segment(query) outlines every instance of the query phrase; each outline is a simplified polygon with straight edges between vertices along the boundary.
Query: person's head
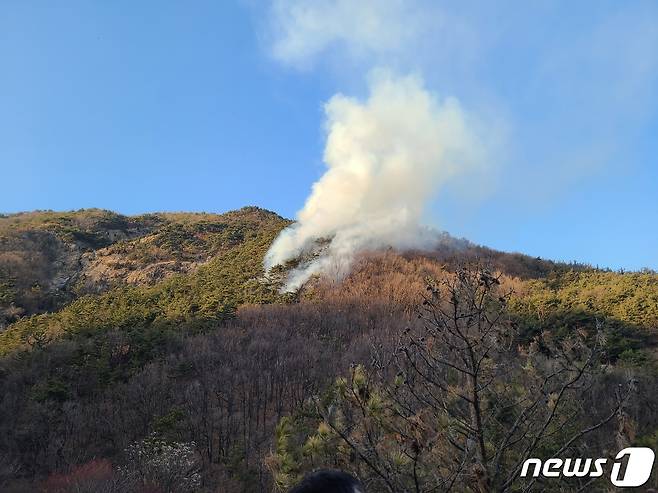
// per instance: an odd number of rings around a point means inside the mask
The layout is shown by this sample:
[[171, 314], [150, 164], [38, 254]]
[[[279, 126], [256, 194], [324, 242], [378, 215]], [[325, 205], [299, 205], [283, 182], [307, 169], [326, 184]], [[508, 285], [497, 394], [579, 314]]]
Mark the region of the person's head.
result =
[[306, 476], [299, 484], [289, 491], [289, 493], [366, 493], [361, 484], [355, 477], [344, 472], [335, 470], [324, 469], [316, 471]]

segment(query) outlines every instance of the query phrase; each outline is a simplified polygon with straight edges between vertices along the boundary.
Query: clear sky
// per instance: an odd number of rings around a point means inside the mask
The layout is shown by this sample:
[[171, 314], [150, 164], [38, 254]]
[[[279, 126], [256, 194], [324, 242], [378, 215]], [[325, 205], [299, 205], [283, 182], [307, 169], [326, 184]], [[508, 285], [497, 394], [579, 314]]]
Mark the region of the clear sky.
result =
[[576, 260], [614, 268], [658, 267], [658, 4], [652, 1], [514, 2], [457, 2], [370, 0], [364, 2], [279, 0], [272, 3], [253, 1], [63, 1], [1, 0], [0, 5], [0, 211], [101, 207], [129, 214], [162, 210], [223, 211], [255, 204], [292, 218], [303, 205], [312, 185], [323, 173], [324, 103], [338, 92], [361, 99], [366, 95], [368, 74], [380, 67], [421, 76], [431, 92], [457, 98], [464, 109], [477, 117], [488, 140], [487, 169], [455, 180], [439, 190], [427, 213], [427, 221], [449, 232], [495, 248], [562, 260]]

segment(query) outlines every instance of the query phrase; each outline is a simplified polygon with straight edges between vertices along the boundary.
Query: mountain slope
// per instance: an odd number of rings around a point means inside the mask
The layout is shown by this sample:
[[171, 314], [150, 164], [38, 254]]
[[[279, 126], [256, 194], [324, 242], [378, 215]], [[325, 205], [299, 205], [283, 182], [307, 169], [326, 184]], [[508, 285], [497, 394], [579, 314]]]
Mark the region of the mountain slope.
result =
[[[0, 353], [5, 353], [26, 344], [42, 344], [60, 336], [109, 328], [160, 326], [169, 326], [185, 322], [201, 323], [218, 318], [240, 304], [275, 299], [276, 289], [256, 281], [262, 273], [262, 257], [273, 239], [289, 222], [270, 212], [255, 208], [244, 208], [221, 215], [161, 214], [138, 219], [149, 223], [131, 238], [126, 234], [112, 234], [116, 241], [108, 246], [94, 249], [89, 243], [81, 244], [68, 236], [55, 236], [58, 246], [71, 252], [69, 262], [50, 262], [50, 269], [38, 274], [47, 288], [36, 304], [41, 307], [47, 306], [55, 300], [74, 300], [55, 313], [24, 317], [10, 325], [0, 335]], [[46, 255], [54, 256], [49, 246], [38, 243], [37, 255], [25, 257], [24, 265], [33, 272]], [[4, 278], [9, 283], [20, 273], [16, 266], [7, 263], [9, 275]], [[38, 223], [37, 230], [51, 234], [52, 221]], [[88, 234], [101, 236], [97, 221]], [[24, 239], [26, 227], [21, 224], [19, 239]], [[8, 307], [16, 306], [11, 298]], [[66, 282], [55, 282], [65, 276]]]
[[[4, 274], [0, 282], [0, 303], [5, 311], [21, 308], [0, 335], [0, 489], [22, 478], [33, 492], [45, 476], [75, 470], [76, 466], [101, 457], [120, 465], [127, 447], [152, 433], [170, 440], [193, 443], [208, 491], [272, 491], [272, 479], [265, 461], [275, 442], [277, 425], [284, 416], [304, 414], [309, 396], [322, 395], [333, 381], [358, 364], [368, 365], [375, 351], [394, 347], [405, 328], [418, 326], [417, 310], [430, 279], [449, 279], [464, 262], [481, 261], [500, 274], [501, 288], [515, 290], [509, 308], [523, 345], [542, 332], [561, 338], [577, 332], [591, 334], [600, 326], [606, 333], [606, 348], [613, 372], [632, 373], [654, 383], [658, 304], [658, 276], [654, 273], [616, 273], [495, 251], [446, 236], [437, 250], [429, 252], [370, 252], [358, 256], [346, 280], [315, 278], [293, 295], [278, 294], [283, 271], [264, 279], [262, 259], [272, 241], [290, 221], [262, 209], [249, 207], [224, 214], [156, 214], [129, 218], [104, 211], [29, 214], [1, 218]], [[658, 421], [649, 411], [634, 418], [637, 439], [650, 443]], [[652, 388], [640, 398], [645, 409], [653, 409]]]
[[56, 213], [48, 211], [16, 214], [0, 216], [0, 328], [21, 316], [57, 309], [73, 299], [72, 285], [76, 276], [82, 269], [81, 261], [84, 255], [122, 240], [130, 240], [147, 234], [155, 229], [163, 221], [154, 215], [130, 218], [107, 211], [92, 209], [73, 212]]

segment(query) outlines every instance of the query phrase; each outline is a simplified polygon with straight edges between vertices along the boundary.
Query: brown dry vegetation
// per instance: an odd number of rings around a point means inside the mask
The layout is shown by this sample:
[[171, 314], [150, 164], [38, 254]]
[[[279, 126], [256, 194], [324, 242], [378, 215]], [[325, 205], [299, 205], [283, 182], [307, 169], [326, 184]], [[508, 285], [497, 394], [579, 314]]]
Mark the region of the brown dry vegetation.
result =
[[[154, 432], [168, 440], [193, 444], [201, 469], [203, 491], [271, 491], [274, 483], [264, 460], [277, 446], [277, 428], [287, 416], [301, 425], [291, 431], [296, 439], [310, 433], [304, 426], [308, 398], [325, 395], [338, 376], [348, 376], [359, 363], [367, 369], [378, 356], [395, 347], [403, 330], [420, 328], [417, 310], [430, 280], [452, 279], [457, 266], [480, 257], [494, 275], [500, 275], [501, 289], [515, 293], [508, 306], [522, 346], [540, 331], [562, 337], [578, 331], [586, 333], [601, 323], [607, 328], [609, 360], [619, 371], [641, 375], [640, 382], [655, 382], [652, 351], [658, 318], [658, 277], [653, 273], [614, 273], [493, 251], [447, 238], [437, 252], [379, 252], [361, 256], [343, 282], [316, 278], [293, 296], [282, 296], [262, 278], [262, 259], [267, 247], [287, 221], [257, 207], [220, 215], [159, 214], [130, 219], [149, 225], [136, 238], [110, 238], [94, 231], [105, 212], [94, 212], [91, 219], [63, 220], [55, 212], [11, 220], [0, 232], [11, 246], [2, 251], [13, 275], [0, 278], [0, 304], [20, 309], [34, 278], [45, 286], [63, 272], [50, 254], [62, 245], [75, 250], [76, 259], [89, 259], [65, 289], [34, 291], [34, 304], [24, 312], [56, 311], [35, 317], [16, 314], [0, 339], [0, 413], [0, 488], [31, 491], [52, 473], [51, 484], [85, 469], [82, 465], [103, 458], [112, 462], [107, 483], [116, 484], [117, 466], [125, 460], [125, 448]], [[633, 420], [635, 442], [653, 444], [658, 438], [655, 398], [645, 388], [628, 414]], [[105, 241], [92, 244], [68, 239], [80, 224]], [[52, 293], [68, 295], [48, 306]], [[607, 396], [609, 389], [602, 382], [595, 392]], [[304, 460], [298, 460], [294, 474], [303, 473]], [[77, 290], [97, 293], [75, 299]], [[37, 244], [27, 242], [31, 234], [37, 235]], [[69, 232], [58, 231], [64, 221]]]

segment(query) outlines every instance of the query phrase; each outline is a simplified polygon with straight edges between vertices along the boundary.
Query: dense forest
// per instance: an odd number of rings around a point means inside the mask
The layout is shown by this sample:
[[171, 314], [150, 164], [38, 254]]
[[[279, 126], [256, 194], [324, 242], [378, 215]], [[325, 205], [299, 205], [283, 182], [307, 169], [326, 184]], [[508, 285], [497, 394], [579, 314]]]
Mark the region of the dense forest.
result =
[[[11, 492], [282, 492], [315, 468], [334, 467], [355, 473], [370, 492], [491, 491], [608, 491], [607, 477], [521, 478], [518, 467], [527, 457], [611, 457], [630, 444], [658, 447], [657, 343], [658, 329], [658, 275], [653, 271], [618, 272], [495, 251], [446, 235], [434, 251], [362, 253], [344, 280], [315, 277], [296, 293], [280, 293], [286, 267], [264, 275], [262, 261], [270, 243], [290, 222], [269, 211], [248, 207], [224, 214], [161, 213], [130, 217], [96, 209], [62, 213], [47, 211], [0, 216], [0, 490]], [[658, 488], [656, 472], [648, 484]]]

